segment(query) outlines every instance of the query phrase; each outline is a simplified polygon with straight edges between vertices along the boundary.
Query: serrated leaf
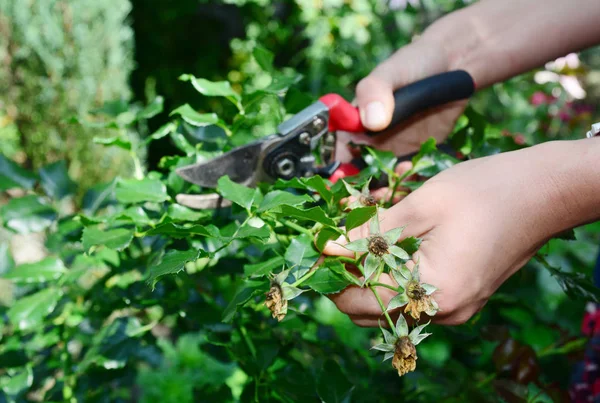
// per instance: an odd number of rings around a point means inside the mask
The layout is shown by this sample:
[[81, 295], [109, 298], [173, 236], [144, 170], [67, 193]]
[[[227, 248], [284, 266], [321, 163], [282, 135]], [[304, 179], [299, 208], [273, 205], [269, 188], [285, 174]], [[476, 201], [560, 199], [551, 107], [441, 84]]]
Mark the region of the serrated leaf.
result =
[[319, 252], [315, 250], [311, 239], [304, 235], [299, 237], [293, 238], [284, 255], [285, 260], [288, 267], [295, 267], [307, 269], [313, 266], [320, 256]]
[[316, 238], [315, 245], [319, 251], [323, 251], [328, 241], [338, 239], [341, 234], [342, 236], [342, 231], [335, 227], [325, 227], [318, 233]]
[[285, 259], [281, 256], [277, 256], [264, 262], [260, 262], [255, 264], [248, 264], [244, 266], [244, 274], [248, 277], [262, 277], [280, 268], [285, 264]]
[[357, 208], [349, 212], [346, 218], [345, 227], [348, 232], [353, 229], [358, 227], [368, 222], [371, 218], [375, 216], [377, 211], [375, 206], [371, 206], [367, 207], [363, 207]]
[[333, 205], [333, 193], [329, 190], [329, 186], [321, 176], [316, 175], [306, 178], [301, 178], [301, 181], [308, 186], [308, 188], [318, 193], [328, 205]]
[[369, 165], [374, 166], [380, 170], [389, 174], [393, 174], [395, 168], [397, 163], [397, 158], [393, 152], [380, 150], [376, 150], [370, 147], [366, 147], [368, 154], [364, 156], [365, 162]]
[[150, 224], [153, 222], [148, 216], [145, 210], [140, 206], [131, 206], [117, 215], [116, 214], [115, 220], [125, 220], [130, 221], [139, 227], [145, 226]]
[[160, 180], [156, 179], [145, 178], [140, 180], [136, 179], [132, 179], [120, 180], [117, 184], [115, 192], [116, 199], [120, 202], [125, 204], [151, 202], [162, 202], [169, 199], [165, 185]]
[[0, 208], [0, 217], [6, 227], [20, 234], [25, 234], [43, 231], [51, 225], [57, 217], [56, 211], [41, 198], [34, 195], [28, 195], [23, 197], [11, 199], [7, 204]]
[[65, 273], [66, 269], [62, 261], [55, 257], [49, 257], [34, 263], [22, 264], [8, 271], [3, 277], [4, 278], [19, 283], [39, 283], [58, 279]]
[[398, 294], [391, 299], [388, 305], [387, 310], [387, 311], [391, 311], [399, 308], [406, 305], [409, 301], [409, 299], [407, 295], [403, 292]]
[[226, 199], [227, 199], [249, 211], [257, 198], [257, 194], [259, 194], [258, 189], [252, 189], [234, 182], [227, 176], [223, 176], [218, 181], [217, 191]]
[[16, 188], [32, 189], [38, 179], [35, 174], [21, 167], [17, 164], [0, 153], [0, 191], [4, 191], [9, 189]]
[[258, 228], [247, 224], [241, 227], [240, 227], [236, 234], [234, 239], [255, 238], [262, 240], [266, 240], [270, 238], [271, 232], [268, 226], [264, 225]]
[[176, 203], [169, 205], [167, 212], [168, 217], [172, 220], [178, 222], [194, 222], [211, 216], [210, 212], [199, 210], [194, 210]]
[[267, 292], [269, 288], [269, 283], [265, 281], [248, 280], [242, 284], [242, 285], [237, 291], [235, 296], [223, 313], [222, 321], [228, 323], [232, 320], [239, 307], [244, 305], [254, 297]]
[[24, 331], [34, 330], [36, 328], [43, 325], [43, 321], [46, 316], [53, 312], [62, 294], [61, 290], [56, 288], [48, 288], [31, 295], [18, 299], [10, 309], [6, 313], [9, 319], [19, 330]]
[[313, 200], [310, 196], [304, 195], [296, 195], [285, 191], [275, 190], [266, 194], [263, 199], [257, 211], [260, 212], [265, 212], [283, 206], [298, 206]]
[[194, 249], [192, 250], [182, 251], [172, 250], [167, 252], [159, 264], [149, 268], [148, 279], [147, 281], [153, 290], [160, 277], [171, 274], [176, 274], [182, 271], [186, 263], [190, 261], [194, 261], [198, 259], [202, 251]]
[[[340, 274], [337, 270], [333, 270], [331, 266], [336, 263], [332, 262], [330, 264], [321, 266], [315, 269], [316, 273], [302, 284], [305, 285], [322, 294], [327, 294], [336, 293], [341, 291], [353, 283], [344, 276]], [[336, 262], [337, 263], [344, 269], [342, 263]]]
[[41, 184], [47, 195], [55, 199], [59, 200], [68, 195], [73, 194], [76, 189], [76, 184], [72, 181], [68, 175], [68, 170], [65, 161], [59, 161], [42, 167], [39, 172]]
[[[204, 127], [210, 125], [222, 124], [222, 122], [215, 113], [207, 113], [201, 114], [196, 111], [188, 104], [184, 104], [171, 112], [169, 116], [179, 115], [184, 121], [193, 126], [198, 127]], [[173, 134], [172, 130], [170, 133]]]
[[299, 209], [288, 205], [284, 205], [278, 210], [277, 214], [280, 214], [286, 217], [292, 217], [297, 219], [301, 219], [308, 220], [326, 225], [330, 227], [335, 227], [335, 222], [331, 218], [327, 217], [326, 213], [319, 207], [315, 207], [308, 209]]
[[83, 230], [82, 239], [82, 243], [85, 251], [89, 252], [92, 247], [97, 246], [102, 246], [119, 251], [124, 250], [131, 242], [134, 234], [133, 230], [122, 228], [106, 230], [103, 230], [97, 227], [87, 227]]
[[107, 146], [115, 146], [128, 151], [132, 150], [132, 144], [128, 139], [124, 139], [119, 136], [113, 136], [111, 137], [95, 137], [92, 139], [95, 144], [99, 144]]

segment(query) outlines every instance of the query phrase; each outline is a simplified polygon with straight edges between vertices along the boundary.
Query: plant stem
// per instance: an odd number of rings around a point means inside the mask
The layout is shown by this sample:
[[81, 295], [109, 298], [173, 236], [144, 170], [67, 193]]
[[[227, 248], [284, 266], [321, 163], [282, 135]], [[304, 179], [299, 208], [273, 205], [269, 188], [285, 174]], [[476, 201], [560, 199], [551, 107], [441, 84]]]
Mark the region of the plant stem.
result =
[[336, 259], [342, 262], [348, 263], [356, 265], [358, 260], [343, 256], [336, 256]]
[[292, 284], [291, 285], [295, 287], [299, 286], [300, 285], [305, 281], [314, 275], [318, 269], [318, 266], [317, 268], [311, 269], [301, 277], [295, 282]]
[[375, 287], [376, 286], [370, 285], [369, 287], [373, 293], [377, 300], [378, 304], [379, 304], [382, 311], [385, 316], [388, 323], [388, 324], [394, 333], [395, 334], [396, 333], [394, 324], [385, 307]]
[[309, 230], [297, 224], [285, 219], [279, 219], [278, 221], [283, 225], [302, 233], [303, 233], [312, 237], [314, 234]]
[[254, 358], [256, 358], [256, 349], [252, 341], [248, 335], [247, 332], [246, 328], [242, 325], [240, 325], [240, 332], [251, 353]]
[[398, 290], [397, 288], [390, 285], [378, 282], [371, 282], [370, 285], [374, 286], [387, 288], [396, 292], [398, 292]]

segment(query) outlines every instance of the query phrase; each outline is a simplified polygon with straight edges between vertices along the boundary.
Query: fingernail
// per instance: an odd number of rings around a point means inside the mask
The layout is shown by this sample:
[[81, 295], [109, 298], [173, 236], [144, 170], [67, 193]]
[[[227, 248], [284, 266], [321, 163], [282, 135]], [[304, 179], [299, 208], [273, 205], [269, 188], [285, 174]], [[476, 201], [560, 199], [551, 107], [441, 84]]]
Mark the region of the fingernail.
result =
[[379, 128], [385, 125], [386, 116], [384, 104], [378, 101], [370, 102], [365, 108], [364, 117], [364, 125], [370, 128]]

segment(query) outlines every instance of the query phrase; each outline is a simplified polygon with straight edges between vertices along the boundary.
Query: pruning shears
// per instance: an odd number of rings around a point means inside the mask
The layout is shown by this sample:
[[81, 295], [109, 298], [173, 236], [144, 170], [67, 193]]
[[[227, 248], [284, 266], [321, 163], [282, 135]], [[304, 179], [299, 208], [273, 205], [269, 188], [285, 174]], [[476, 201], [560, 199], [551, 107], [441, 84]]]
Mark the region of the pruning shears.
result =
[[[179, 168], [176, 172], [187, 181], [205, 188], [216, 188], [218, 180], [226, 174], [233, 181], [253, 188], [258, 182], [273, 182], [279, 179], [289, 180], [295, 177], [309, 177], [315, 175], [337, 180], [352, 171], [335, 160], [336, 132], [341, 131], [356, 133], [364, 133], [358, 109], [337, 94], [328, 94], [279, 125], [277, 133], [248, 144], [241, 146], [213, 159]], [[395, 107], [390, 125], [380, 132], [366, 134], [375, 135], [384, 132], [417, 113], [448, 103], [469, 98], [475, 92], [475, 84], [471, 76], [465, 71], [457, 70], [428, 77], [399, 89], [394, 93]], [[221, 199], [218, 194], [178, 194], [177, 199], [178, 203], [197, 209], [224, 207], [227, 201]]]

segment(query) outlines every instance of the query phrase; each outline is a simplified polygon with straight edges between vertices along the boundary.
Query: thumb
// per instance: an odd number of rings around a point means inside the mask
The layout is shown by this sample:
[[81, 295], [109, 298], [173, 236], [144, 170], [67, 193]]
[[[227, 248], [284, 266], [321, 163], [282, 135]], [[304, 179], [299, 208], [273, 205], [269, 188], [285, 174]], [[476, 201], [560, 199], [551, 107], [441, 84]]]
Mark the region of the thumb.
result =
[[380, 131], [386, 128], [390, 124], [394, 107], [393, 89], [391, 81], [373, 73], [360, 81], [356, 88], [356, 100], [359, 110], [362, 123], [365, 128], [372, 131]]

